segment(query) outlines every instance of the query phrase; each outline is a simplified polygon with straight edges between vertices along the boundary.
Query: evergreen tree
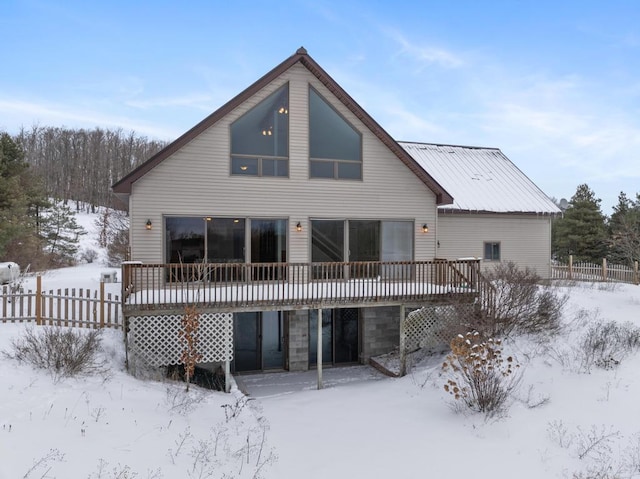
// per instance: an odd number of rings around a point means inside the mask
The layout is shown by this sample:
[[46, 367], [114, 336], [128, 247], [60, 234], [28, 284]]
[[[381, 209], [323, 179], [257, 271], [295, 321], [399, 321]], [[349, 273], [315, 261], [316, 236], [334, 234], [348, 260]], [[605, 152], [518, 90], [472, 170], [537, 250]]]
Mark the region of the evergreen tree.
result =
[[623, 191], [618, 198], [618, 204], [613, 208], [614, 212], [611, 217], [608, 224], [609, 234], [610, 260], [615, 263], [630, 265], [635, 261], [640, 260], [640, 195], [637, 194], [635, 201], [630, 200]]
[[28, 264], [36, 265], [42, 256], [37, 233], [39, 211], [46, 201], [39, 182], [31, 173], [28, 165], [24, 160], [24, 153], [11, 137], [5, 133], [0, 133], [0, 261], [16, 261], [24, 267]]
[[49, 255], [52, 264], [57, 266], [73, 264], [75, 261], [79, 246], [79, 236], [86, 234], [85, 230], [77, 224], [74, 213], [70, 207], [61, 203], [57, 203], [48, 208], [43, 216], [41, 227], [41, 236], [45, 244], [45, 250]]
[[601, 200], [595, 197], [594, 193], [586, 183], [578, 186], [576, 192], [569, 202], [568, 207], [563, 216], [554, 222], [552, 235], [553, 251], [558, 258], [564, 260], [571, 254], [578, 261], [600, 262], [607, 254], [607, 232], [605, 224], [605, 217], [601, 211], [600, 206]]

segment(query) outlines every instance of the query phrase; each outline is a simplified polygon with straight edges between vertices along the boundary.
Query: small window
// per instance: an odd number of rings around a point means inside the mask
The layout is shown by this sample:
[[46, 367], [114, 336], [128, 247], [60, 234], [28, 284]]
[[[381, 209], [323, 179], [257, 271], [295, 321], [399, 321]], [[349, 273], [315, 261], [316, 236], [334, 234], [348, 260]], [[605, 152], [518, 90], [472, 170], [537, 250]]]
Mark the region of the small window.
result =
[[320, 94], [310, 87], [309, 92], [309, 132], [310, 178], [353, 179], [357, 180], [362, 179], [362, 141], [361, 134], [338, 113]]
[[484, 261], [500, 261], [500, 242], [484, 242]]
[[289, 109], [288, 98], [289, 91], [288, 83], [235, 121], [231, 126], [231, 175], [266, 176], [287, 177], [289, 173], [289, 126], [288, 113]]

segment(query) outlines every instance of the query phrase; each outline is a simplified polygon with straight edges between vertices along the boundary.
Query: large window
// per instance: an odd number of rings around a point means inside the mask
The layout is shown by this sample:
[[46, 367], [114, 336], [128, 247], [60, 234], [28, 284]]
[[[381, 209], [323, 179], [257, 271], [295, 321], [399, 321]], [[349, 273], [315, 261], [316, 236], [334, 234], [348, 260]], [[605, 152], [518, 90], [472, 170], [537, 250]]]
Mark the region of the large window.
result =
[[309, 138], [310, 160], [310, 178], [350, 179], [362, 179], [362, 142], [360, 133], [354, 128], [321, 97], [311, 86], [309, 92]]
[[286, 177], [289, 173], [289, 122], [288, 118], [289, 102], [289, 90], [287, 84], [271, 95], [237, 120], [231, 126], [231, 174], [236, 175], [263, 176], [275, 176]]
[[[245, 263], [249, 257], [252, 263], [278, 263], [287, 261], [287, 219], [258, 219], [207, 217], [165, 217], [165, 228], [166, 260], [169, 263]], [[265, 268], [254, 268], [254, 279], [274, 279], [282, 277], [284, 269]], [[239, 279], [242, 267], [229, 267], [235, 279]]]
[[[396, 262], [413, 261], [413, 250], [414, 230], [412, 221], [347, 220], [311, 220], [311, 259], [313, 263], [346, 262]], [[386, 277], [396, 277], [409, 274], [410, 270], [403, 265], [386, 265], [384, 271], [380, 271], [375, 265], [361, 264], [352, 266], [348, 274], [352, 277], [374, 277], [382, 274]], [[347, 272], [342, 269], [329, 266], [315, 265], [314, 270], [314, 278], [331, 278], [342, 277]]]

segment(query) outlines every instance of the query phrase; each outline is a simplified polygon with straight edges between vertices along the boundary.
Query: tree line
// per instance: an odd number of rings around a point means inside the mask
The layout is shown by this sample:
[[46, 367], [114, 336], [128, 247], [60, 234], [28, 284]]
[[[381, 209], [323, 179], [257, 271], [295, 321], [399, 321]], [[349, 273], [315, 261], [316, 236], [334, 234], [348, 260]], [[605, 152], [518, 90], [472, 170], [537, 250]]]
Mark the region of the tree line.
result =
[[617, 203], [613, 208], [613, 212], [609, 218], [601, 212], [600, 200], [587, 184], [580, 184], [569, 202], [563, 216], [555, 219], [552, 228], [552, 250], [554, 257], [565, 262], [569, 255], [573, 255], [575, 260], [597, 263], [604, 258], [615, 264], [633, 265], [634, 261], [640, 261], [640, 193], [636, 193], [635, 198], [629, 198], [625, 192], [620, 192]]
[[126, 205], [116, 201], [111, 191], [111, 185], [161, 149], [167, 144], [118, 129], [112, 130], [99, 128], [89, 129], [76, 129], [34, 126], [29, 129], [22, 128], [13, 138], [24, 154], [24, 160], [30, 167], [33, 174], [41, 179], [44, 188], [49, 196], [67, 203], [71, 200], [85, 204], [94, 212], [98, 206], [113, 207], [125, 210]]
[[23, 128], [17, 135], [12, 136], [5, 132], [0, 132], [0, 261], [15, 261], [24, 268], [28, 265], [35, 270], [72, 264], [81, 256], [88, 261], [94, 260], [95, 251], [79, 252], [79, 239], [85, 232], [77, 223], [72, 209], [95, 212], [102, 206], [101, 226], [106, 243], [118, 243], [119, 249], [117, 255], [121, 258], [126, 247], [121, 244], [126, 236], [126, 222], [120, 213], [113, 210], [123, 210], [127, 206], [116, 200], [111, 191], [111, 185], [162, 148], [164, 143], [137, 136], [133, 133], [124, 133], [122, 129], [108, 130], [97, 128], [91, 130], [48, 127], [33, 127], [28, 130]]

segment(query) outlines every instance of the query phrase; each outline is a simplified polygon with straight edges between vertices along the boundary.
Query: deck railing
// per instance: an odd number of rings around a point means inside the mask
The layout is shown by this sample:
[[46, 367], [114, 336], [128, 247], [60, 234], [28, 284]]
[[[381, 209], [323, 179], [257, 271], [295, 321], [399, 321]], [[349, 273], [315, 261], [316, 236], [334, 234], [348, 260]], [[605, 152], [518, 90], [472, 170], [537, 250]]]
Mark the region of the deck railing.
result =
[[253, 307], [288, 308], [419, 301], [429, 301], [445, 295], [466, 294], [482, 297], [483, 303], [490, 300], [492, 287], [482, 277], [478, 260], [435, 260], [420, 262], [349, 262], [327, 263], [250, 263], [144, 264], [131, 262], [123, 264], [123, 310], [179, 309], [190, 303], [209, 308], [233, 309]]

